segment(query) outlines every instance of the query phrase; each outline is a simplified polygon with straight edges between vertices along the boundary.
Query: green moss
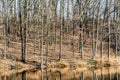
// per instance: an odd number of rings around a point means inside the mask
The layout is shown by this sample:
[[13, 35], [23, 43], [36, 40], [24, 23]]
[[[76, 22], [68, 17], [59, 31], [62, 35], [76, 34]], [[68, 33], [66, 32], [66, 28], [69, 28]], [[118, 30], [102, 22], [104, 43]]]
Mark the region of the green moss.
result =
[[95, 60], [89, 60], [87, 63], [87, 65], [96, 65], [98, 62]]
[[92, 71], [97, 69], [98, 67], [98, 61], [94, 60], [90, 60], [87, 62], [87, 66], [89, 70], [93, 70]]
[[93, 71], [97, 69], [97, 67], [93, 66], [95, 67], [88, 67], [89, 70]]

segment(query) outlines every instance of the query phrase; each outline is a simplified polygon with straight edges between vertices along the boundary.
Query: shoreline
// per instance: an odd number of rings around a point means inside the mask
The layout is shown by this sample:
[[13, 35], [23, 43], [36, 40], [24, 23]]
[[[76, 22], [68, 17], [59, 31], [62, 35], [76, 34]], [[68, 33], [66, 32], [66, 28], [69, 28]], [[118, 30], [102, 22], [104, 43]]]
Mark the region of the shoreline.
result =
[[[47, 65], [44, 65], [44, 70], [47, 68], [49, 71], [50, 69], [57, 70], [61, 70], [70, 69], [74, 70], [79, 69], [83, 69], [96, 70], [102, 68], [107, 68], [116, 67], [120, 67], [119, 63], [115, 64], [117, 63], [109, 62], [103, 62], [102, 65], [99, 61], [95, 60], [92, 60], [93, 59], [89, 60], [83, 60], [79, 61], [81, 60], [68, 61], [64, 60], [55, 62], [48, 63], [48, 67], [45, 66]], [[0, 75], [9, 75], [15, 73], [13, 74], [17, 73], [20, 73], [24, 71], [37, 70], [41, 70], [39, 66], [34, 65], [26, 63], [25, 64], [21, 62], [10, 60], [12, 59], [4, 59], [4, 60], [0, 60], [0, 62], [3, 62], [4, 61], [4, 63], [1, 63], [0, 66]], [[15, 63], [17, 64], [14, 64]]]

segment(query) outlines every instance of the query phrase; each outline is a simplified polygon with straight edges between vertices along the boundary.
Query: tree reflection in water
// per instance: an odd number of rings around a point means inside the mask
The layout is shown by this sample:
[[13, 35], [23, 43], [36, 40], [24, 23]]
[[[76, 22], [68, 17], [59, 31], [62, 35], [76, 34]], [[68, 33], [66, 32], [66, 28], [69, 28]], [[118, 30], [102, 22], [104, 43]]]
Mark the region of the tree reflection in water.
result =
[[104, 72], [102, 67], [101, 70], [101, 80], [104, 80]]
[[8, 77], [4, 76], [4, 80], [7, 80], [7, 78]]
[[61, 71], [58, 71], [60, 78], [60, 80], [62, 80], [62, 75]]
[[73, 80], [76, 80], [76, 70], [74, 70], [74, 76]]
[[114, 76], [114, 80], [119, 80], [118, 68], [117, 70], [116, 68], [116, 72]]
[[84, 80], [84, 72], [82, 72], [81, 75], [81, 77], [82, 75], [81, 80]]
[[11, 75], [7, 76], [0, 76], [1, 79], [0, 80], [120, 80], [119, 75], [120, 77], [119, 72], [120, 74], [119, 69], [116, 68], [112, 69], [101, 68], [101, 69], [93, 71], [87, 70], [80, 72], [77, 70], [64, 71], [60, 70], [55, 71], [49, 70], [47, 69], [40, 72], [40, 70], [37, 70], [33, 72], [32, 71], [26, 72], [25, 71], [21, 73]]
[[44, 80], [43, 75], [43, 70], [41, 70], [41, 80]]
[[93, 71], [93, 80], [98, 80], [98, 77], [95, 71]]
[[46, 80], [49, 80], [48, 73], [48, 69], [46, 69]]
[[27, 73], [28, 72], [24, 71], [22, 73], [22, 80], [27, 80]]

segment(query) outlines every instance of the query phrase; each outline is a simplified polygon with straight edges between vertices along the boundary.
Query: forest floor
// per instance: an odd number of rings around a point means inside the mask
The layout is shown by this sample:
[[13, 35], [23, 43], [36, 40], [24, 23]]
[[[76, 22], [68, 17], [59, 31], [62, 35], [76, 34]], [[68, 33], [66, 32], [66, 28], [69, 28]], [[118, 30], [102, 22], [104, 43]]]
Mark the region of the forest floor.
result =
[[[49, 45], [48, 48], [49, 48], [48, 55], [48, 64], [47, 66], [45, 62], [46, 58], [46, 45], [43, 46], [44, 49], [43, 50], [44, 56], [43, 54], [44, 60], [44, 68], [48, 67], [48, 69], [60, 69], [68, 67], [71, 68], [78, 68], [97, 67], [119, 66], [120, 64], [119, 57], [115, 58], [115, 53], [111, 48], [110, 53], [111, 53], [110, 60], [108, 63], [107, 52], [107, 48], [106, 44], [104, 47], [103, 54], [103, 60], [101, 64], [100, 53], [100, 43], [101, 42], [97, 41], [98, 46], [97, 49], [98, 49], [96, 53], [97, 53], [93, 61], [92, 56], [92, 42], [90, 38], [86, 39], [86, 42], [83, 49], [84, 53], [84, 56], [82, 60], [81, 57], [79, 50], [78, 38], [79, 39], [76, 35], [74, 38], [75, 38], [74, 43], [75, 41], [74, 47], [69, 43], [71, 42], [70, 40], [72, 40], [72, 36], [68, 36], [69, 40], [67, 42], [64, 41], [67, 41], [63, 39], [62, 52], [62, 61], [59, 61], [59, 40], [57, 38], [57, 42], [56, 46], [53, 44]], [[40, 54], [39, 44], [35, 44], [36, 48], [34, 50], [34, 41], [30, 41], [30, 39], [27, 44], [27, 63], [22, 63], [21, 60], [21, 45], [20, 41], [18, 41], [10, 40], [9, 47], [7, 50], [7, 59], [5, 59], [3, 58], [4, 54], [4, 46], [5, 44], [2, 36], [0, 36], [0, 70], [0, 74], [5, 75], [15, 72], [21, 72], [25, 70], [28, 70], [36, 68], [40, 68], [41, 59]], [[73, 52], [74, 50], [74, 54]]]

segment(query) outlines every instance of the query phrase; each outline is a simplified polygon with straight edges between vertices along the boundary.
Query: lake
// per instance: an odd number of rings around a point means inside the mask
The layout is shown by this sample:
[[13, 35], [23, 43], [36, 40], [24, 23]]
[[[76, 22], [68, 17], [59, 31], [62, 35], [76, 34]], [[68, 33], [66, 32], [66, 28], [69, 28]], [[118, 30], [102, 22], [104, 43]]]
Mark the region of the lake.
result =
[[44, 71], [39, 70], [35, 70], [25, 71], [20, 73], [12, 74], [7, 76], [3, 75], [5, 76], [0, 76], [0, 80], [120, 80], [120, 68], [115, 67], [113, 68], [102, 68], [94, 70], [95, 69], [75, 69], [77, 70], [69, 69], [56, 69], [42, 70]]

